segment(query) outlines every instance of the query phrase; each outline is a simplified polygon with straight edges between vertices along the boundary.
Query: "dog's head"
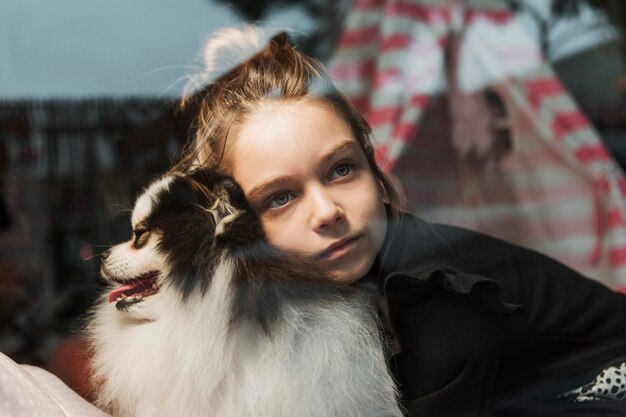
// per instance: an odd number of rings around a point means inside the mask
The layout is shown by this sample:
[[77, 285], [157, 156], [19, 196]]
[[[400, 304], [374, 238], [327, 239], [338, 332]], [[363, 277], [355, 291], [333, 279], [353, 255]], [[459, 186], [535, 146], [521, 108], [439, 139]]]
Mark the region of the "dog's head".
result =
[[223, 256], [225, 250], [262, 239], [261, 228], [257, 217], [247, 204], [242, 191], [233, 179], [204, 170], [185, 174], [169, 174], [151, 184], [136, 201], [131, 220], [133, 234], [130, 240], [115, 246], [103, 254], [101, 269], [102, 277], [112, 286], [108, 301], [115, 304], [117, 310], [137, 319], [153, 319], [153, 306], [163, 289], [176, 290], [184, 298], [197, 289], [204, 291], [208, 286], [212, 271]]

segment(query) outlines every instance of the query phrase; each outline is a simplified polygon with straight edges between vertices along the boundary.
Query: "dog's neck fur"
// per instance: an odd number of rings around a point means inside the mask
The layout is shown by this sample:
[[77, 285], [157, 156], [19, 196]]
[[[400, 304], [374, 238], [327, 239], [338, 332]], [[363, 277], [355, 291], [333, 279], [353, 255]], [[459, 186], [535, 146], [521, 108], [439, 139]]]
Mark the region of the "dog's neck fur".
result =
[[348, 296], [339, 293], [313, 302], [289, 299], [282, 302], [270, 334], [249, 318], [241, 317], [229, 326], [236, 290], [233, 275], [242, 269], [237, 260], [225, 257], [217, 267], [207, 293], [194, 292], [182, 303], [178, 292], [171, 288], [163, 288], [159, 307], [168, 313], [152, 322], [133, 325], [124, 321], [114, 307], [101, 303], [90, 330], [95, 343], [94, 367], [100, 386], [100, 404], [118, 416], [213, 416], [244, 417], [314, 416], [402, 416], [397, 404], [395, 386], [386, 365], [383, 346], [372, 309], [371, 297], [364, 292], [357, 291]]

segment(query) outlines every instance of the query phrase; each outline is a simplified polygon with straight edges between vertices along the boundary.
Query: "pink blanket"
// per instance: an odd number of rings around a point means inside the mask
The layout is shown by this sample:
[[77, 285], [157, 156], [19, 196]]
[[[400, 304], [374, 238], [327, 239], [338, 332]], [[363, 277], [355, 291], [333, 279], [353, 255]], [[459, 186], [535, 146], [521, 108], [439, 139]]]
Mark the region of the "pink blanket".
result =
[[109, 416], [91, 404], [72, 390], [53, 374], [39, 367], [18, 364], [0, 352], [0, 415], [5, 417], [26, 415], [30, 416], [65, 417], [104, 417]]

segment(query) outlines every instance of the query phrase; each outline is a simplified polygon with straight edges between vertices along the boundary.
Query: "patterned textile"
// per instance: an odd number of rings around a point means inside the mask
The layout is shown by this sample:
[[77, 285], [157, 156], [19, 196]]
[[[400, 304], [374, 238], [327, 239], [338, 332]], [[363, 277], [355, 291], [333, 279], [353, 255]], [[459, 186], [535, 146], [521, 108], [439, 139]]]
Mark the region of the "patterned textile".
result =
[[613, 366], [605, 369], [592, 381], [588, 384], [560, 395], [560, 398], [577, 402], [617, 400], [623, 400], [626, 396], [626, 363], [622, 363], [618, 366]]
[[44, 417], [104, 417], [109, 416], [92, 405], [73, 391], [54, 375], [41, 368], [25, 365], [19, 365], [6, 356], [0, 353], [0, 416], [5, 417], [33, 416]]
[[[606, 150], [599, 137], [543, 59], [538, 47], [501, 0], [472, 0], [464, 2], [465, 7], [437, 0], [356, 0], [330, 67], [337, 84], [351, 99], [372, 125], [378, 159], [384, 167], [398, 176], [405, 186], [411, 207], [427, 220], [454, 224], [485, 232], [515, 243], [547, 253], [574, 268], [615, 288], [626, 286], [626, 183], [623, 173]], [[511, 137], [511, 148], [489, 164], [462, 153], [450, 114], [449, 101], [459, 99], [446, 90], [446, 52], [452, 34], [462, 35], [456, 72], [458, 88], [470, 95], [482, 90], [494, 92], [502, 102]], [[475, 142], [467, 146], [481, 146], [481, 137], [468, 137]]]

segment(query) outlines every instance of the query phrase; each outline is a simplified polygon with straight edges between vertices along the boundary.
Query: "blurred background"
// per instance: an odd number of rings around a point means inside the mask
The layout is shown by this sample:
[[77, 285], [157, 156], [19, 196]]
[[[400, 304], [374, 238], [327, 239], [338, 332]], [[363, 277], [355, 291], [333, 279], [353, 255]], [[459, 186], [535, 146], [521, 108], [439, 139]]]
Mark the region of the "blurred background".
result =
[[171, 165], [190, 136], [196, 109], [178, 110], [178, 99], [190, 75], [202, 70], [201, 48], [206, 39], [219, 27], [254, 22], [273, 30], [288, 30], [295, 45], [326, 62], [338, 86], [350, 97], [372, 125], [380, 163], [401, 179], [413, 210], [429, 220], [463, 225], [542, 251], [620, 291], [626, 288], [626, 182], [622, 171], [626, 163], [626, 8], [622, 0], [299, 0], [267, 0], [89, 1], [0, 0], [0, 351], [21, 363], [30, 363], [50, 369], [80, 392], [85, 370], [82, 344], [76, 333], [100, 290], [98, 254], [130, 236], [129, 215], [135, 197], [148, 182]]

